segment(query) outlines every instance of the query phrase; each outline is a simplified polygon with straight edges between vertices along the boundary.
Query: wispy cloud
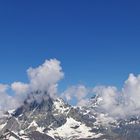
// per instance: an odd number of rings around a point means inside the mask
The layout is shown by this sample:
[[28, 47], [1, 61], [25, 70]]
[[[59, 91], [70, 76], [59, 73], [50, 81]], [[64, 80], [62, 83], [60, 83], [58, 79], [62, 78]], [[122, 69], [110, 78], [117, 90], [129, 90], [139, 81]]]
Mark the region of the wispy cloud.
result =
[[0, 99], [1, 97], [0, 104], [0, 114], [2, 110], [3, 111], [7, 111], [8, 109], [12, 109], [17, 107], [19, 104], [18, 100], [12, 96], [10, 96], [7, 92], [7, 91], [9, 88], [9, 86], [8, 85], [0, 84]]
[[87, 102], [88, 101], [86, 97], [88, 97], [86, 96], [90, 93], [90, 89], [83, 85], [74, 85], [76, 86], [72, 86], [67, 89], [62, 93], [62, 97], [66, 99], [68, 102], [72, 100], [74, 99], [72, 98], [76, 98], [77, 102], [77, 106], [84, 106]]
[[29, 84], [21, 83], [23, 82], [15, 82], [11, 84], [11, 88], [15, 93], [15, 94], [20, 96], [22, 94], [26, 94], [27, 93], [29, 88]]

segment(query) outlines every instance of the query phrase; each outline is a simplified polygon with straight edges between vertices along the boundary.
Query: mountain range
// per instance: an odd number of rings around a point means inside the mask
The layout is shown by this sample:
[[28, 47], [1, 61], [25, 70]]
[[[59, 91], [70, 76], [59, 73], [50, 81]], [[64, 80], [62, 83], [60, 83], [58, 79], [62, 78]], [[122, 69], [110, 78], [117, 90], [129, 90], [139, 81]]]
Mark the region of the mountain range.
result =
[[111, 116], [107, 113], [102, 111], [99, 107], [100, 101], [102, 100], [100, 96], [96, 96], [90, 99], [86, 106], [81, 107], [75, 106], [70, 105], [60, 98], [52, 98], [46, 93], [48, 92], [43, 92], [42, 97], [39, 101], [34, 98], [38, 95], [40, 95], [41, 91], [35, 91], [30, 94], [24, 101], [22, 105], [16, 109], [5, 112], [3, 114], [0, 118], [0, 140], [140, 140], [140, 119], [139, 115], [137, 115], [121, 119], [117, 119]]

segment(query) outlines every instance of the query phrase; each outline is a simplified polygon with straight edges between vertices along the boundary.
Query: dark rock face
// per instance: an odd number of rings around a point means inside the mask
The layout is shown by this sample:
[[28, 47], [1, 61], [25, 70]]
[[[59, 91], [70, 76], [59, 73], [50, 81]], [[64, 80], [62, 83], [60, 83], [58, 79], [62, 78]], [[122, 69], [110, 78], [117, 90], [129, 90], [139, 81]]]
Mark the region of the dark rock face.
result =
[[29, 138], [35, 140], [55, 140], [53, 138], [45, 134], [40, 133], [36, 131], [34, 131], [29, 134]]
[[[41, 94], [38, 90], [37, 92], [33, 93], [25, 100], [23, 105], [10, 114], [5, 112], [5, 117], [0, 118], [0, 140], [9, 140], [13, 138], [16, 140], [104, 140], [140, 140], [140, 117], [131, 117], [124, 120], [110, 120], [110, 117], [106, 114], [97, 111], [97, 107], [96, 100], [92, 99], [93, 101], [89, 106], [83, 107], [73, 107], [67, 104], [61, 99], [53, 99], [49, 97], [46, 93], [43, 94], [44, 97], [37, 101], [36, 95]], [[105, 122], [108, 121], [108, 123]]]

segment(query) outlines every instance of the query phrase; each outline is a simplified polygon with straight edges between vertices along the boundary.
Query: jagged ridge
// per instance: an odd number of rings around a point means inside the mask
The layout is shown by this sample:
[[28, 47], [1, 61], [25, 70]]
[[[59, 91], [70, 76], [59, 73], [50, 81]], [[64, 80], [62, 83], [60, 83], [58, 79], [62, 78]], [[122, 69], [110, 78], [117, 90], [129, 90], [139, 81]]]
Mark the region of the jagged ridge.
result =
[[134, 116], [125, 120], [115, 120], [106, 114], [101, 111], [97, 111], [99, 99], [99, 97], [92, 98], [88, 105], [85, 107], [74, 107], [66, 103], [60, 98], [54, 99], [48, 96], [45, 91], [38, 102], [33, 96], [40, 94], [40, 91], [37, 91], [30, 94], [26, 100], [25, 100], [23, 105], [17, 109], [13, 111], [6, 112], [4, 116], [0, 120], [0, 139], [5, 140], [7, 139], [12, 140], [12, 139], [19, 140], [77, 140], [103, 140], [101, 139], [113, 140], [117, 139], [122, 140], [136, 140], [140, 139], [140, 133], [139, 135], [140, 125], [140, 119], [138, 116]]

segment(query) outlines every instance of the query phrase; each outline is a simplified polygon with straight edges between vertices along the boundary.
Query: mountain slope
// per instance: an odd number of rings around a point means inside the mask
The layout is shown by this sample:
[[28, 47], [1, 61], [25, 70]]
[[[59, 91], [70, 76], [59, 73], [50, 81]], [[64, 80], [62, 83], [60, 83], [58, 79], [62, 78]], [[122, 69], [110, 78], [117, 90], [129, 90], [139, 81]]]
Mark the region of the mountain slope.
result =
[[132, 140], [136, 140], [140, 139], [140, 133], [139, 135], [140, 127], [140, 119], [137, 115], [130, 118], [124, 119], [116, 120], [105, 113], [98, 109], [98, 103], [100, 99], [99, 97], [96, 97], [91, 100], [87, 106], [83, 107], [74, 107], [69, 105], [59, 98], [57, 99], [51, 99], [45, 92], [43, 97], [39, 101], [32, 97], [41, 93], [37, 91], [33, 93], [25, 100], [23, 105], [20, 107], [18, 109], [6, 112], [0, 119], [0, 139], [4, 140], [8, 139], [9, 140], [95, 140], [93, 139], [100, 140]]

